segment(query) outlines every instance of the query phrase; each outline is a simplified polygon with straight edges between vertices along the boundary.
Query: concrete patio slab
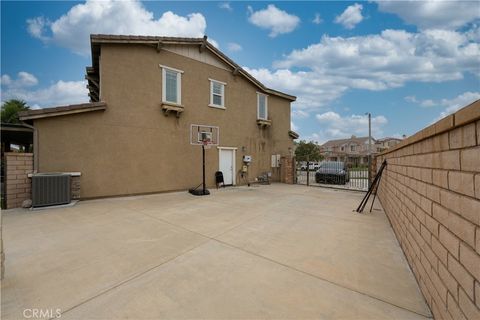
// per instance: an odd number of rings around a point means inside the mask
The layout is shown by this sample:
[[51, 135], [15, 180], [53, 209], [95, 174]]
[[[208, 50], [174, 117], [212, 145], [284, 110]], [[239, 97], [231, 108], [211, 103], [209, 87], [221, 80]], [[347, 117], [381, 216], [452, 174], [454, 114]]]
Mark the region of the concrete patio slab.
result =
[[372, 214], [359, 215], [351, 212], [363, 196], [359, 193], [329, 190], [319, 188], [276, 184], [249, 188], [245, 187], [216, 190], [209, 197], [195, 197], [185, 193], [177, 193], [83, 201], [73, 207], [38, 211], [10, 210], [3, 214], [3, 233], [6, 256], [6, 272], [2, 287], [2, 319], [19, 319], [25, 308], [62, 309], [62, 318], [84, 319], [233, 318], [316, 318], [421, 319], [431, 316], [380, 205]]
[[2, 319], [21, 319], [23, 310], [34, 307], [66, 309], [103, 291], [178, 255], [206, 241], [202, 236], [183, 230], [124, 208], [112, 206], [101, 202], [91, 203], [79, 203], [76, 208], [20, 212], [4, 215], [4, 222], [3, 236], [7, 254], [5, 278], [2, 284]]
[[195, 318], [216, 319], [336, 319], [422, 319], [423, 317], [405, 310], [314, 278], [286, 267], [212, 240], [206, 244], [191, 251], [135, 281], [114, 289], [68, 312], [61, 318], [70, 319], [104, 319], [108, 318], [123, 319], [153, 318], [158, 319], [191, 319]]
[[[417, 282], [411, 281], [412, 275], [402, 251], [385, 216], [377, 203], [372, 213], [360, 215], [351, 212], [360, 202], [364, 194], [333, 191], [324, 191], [313, 199], [303, 194], [291, 194], [288, 202], [282, 202], [283, 210], [266, 214], [219, 237], [224, 242], [247, 251], [289, 266], [350, 289], [425, 315], [426, 306], [417, 289]], [[299, 208], [305, 209], [302, 203], [307, 203], [311, 210], [299, 210]]]

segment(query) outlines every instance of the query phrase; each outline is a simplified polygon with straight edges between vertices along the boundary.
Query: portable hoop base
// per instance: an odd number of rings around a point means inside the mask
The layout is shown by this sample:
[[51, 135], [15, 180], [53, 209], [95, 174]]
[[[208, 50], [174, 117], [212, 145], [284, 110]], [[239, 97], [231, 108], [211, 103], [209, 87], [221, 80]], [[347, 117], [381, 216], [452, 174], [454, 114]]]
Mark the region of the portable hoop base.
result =
[[207, 189], [203, 190], [203, 188], [199, 189], [189, 189], [189, 193], [193, 194], [191, 195], [199, 196], [210, 195], [210, 191]]

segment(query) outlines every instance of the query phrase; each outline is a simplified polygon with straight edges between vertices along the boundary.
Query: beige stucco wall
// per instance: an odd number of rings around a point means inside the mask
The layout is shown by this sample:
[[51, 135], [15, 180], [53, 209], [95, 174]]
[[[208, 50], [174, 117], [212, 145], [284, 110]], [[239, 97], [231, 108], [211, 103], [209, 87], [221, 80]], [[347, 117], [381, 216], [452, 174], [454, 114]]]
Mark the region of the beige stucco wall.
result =
[[[102, 46], [101, 59], [101, 94], [108, 107], [105, 111], [35, 120], [34, 124], [38, 129], [39, 141], [38, 152], [40, 172], [67, 171], [81, 171], [81, 198], [180, 190], [184, 190], [197, 185], [201, 182], [201, 147], [190, 145], [190, 124], [219, 126], [220, 130], [220, 146], [238, 148], [236, 155], [237, 185], [242, 183], [238, 172], [241, 168], [243, 155], [250, 155], [254, 158], [249, 171], [250, 180], [265, 171], [271, 171], [278, 176], [279, 169], [270, 169], [272, 154], [288, 155], [294, 144], [287, 134], [290, 127], [290, 101], [270, 94], [268, 101], [268, 115], [273, 124], [270, 128], [262, 129], [257, 126], [257, 88], [241, 76], [235, 76], [229, 71], [164, 50], [158, 53], [155, 49], [144, 46], [120, 45]], [[182, 100], [185, 110], [178, 119], [172, 115], [165, 117], [161, 109], [162, 91], [162, 74], [159, 64], [182, 70]], [[226, 83], [225, 110], [208, 107], [210, 90], [209, 77]], [[214, 185], [214, 173], [219, 167], [219, 151], [215, 148], [206, 151], [207, 167], [207, 182], [209, 186]]]

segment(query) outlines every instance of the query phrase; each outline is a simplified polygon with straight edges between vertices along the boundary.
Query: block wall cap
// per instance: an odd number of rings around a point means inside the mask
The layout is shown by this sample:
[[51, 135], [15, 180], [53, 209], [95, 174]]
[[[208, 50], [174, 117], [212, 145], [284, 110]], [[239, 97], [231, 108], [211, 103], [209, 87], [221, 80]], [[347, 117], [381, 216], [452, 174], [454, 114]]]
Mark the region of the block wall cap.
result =
[[[72, 177], [77, 177], [81, 176], [81, 172], [48, 172], [49, 173], [55, 173], [68, 174]], [[28, 178], [30, 178], [36, 175], [40, 175], [45, 173], [31, 173], [29, 175], [28, 173]], [[46, 173], [47, 173], [46, 171], [45, 174]]]

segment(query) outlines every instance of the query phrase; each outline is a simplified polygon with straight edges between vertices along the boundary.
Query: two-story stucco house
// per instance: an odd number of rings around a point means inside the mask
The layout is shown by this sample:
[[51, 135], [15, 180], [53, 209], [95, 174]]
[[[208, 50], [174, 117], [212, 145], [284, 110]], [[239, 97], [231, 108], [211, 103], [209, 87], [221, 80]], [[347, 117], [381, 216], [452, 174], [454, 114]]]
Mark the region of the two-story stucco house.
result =
[[[87, 68], [90, 103], [28, 111], [20, 115], [22, 120], [34, 126], [34, 169], [38, 172], [81, 172], [81, 198], [149, 193], [173, 190], [185, 190], [200, 184], [202, 175], [201, 147], [191, 143], [192, 124], [216, 129], [219, 143], [206, 151], [206, 173], [208, 186], [215, 185], [214, 173], [222, 170], [226, 184], [243, 184], [266, 172], [271, 172], [273, 180], [278, 179], [278, 168], [272, 168], [274, 156], [292, 156], [293, 138], [299, 137], [290, 130], [291, 103], [295, 97], [266, 87], [216, 48], [204, 38], [181, 38], [140, 36], [91, 35], [92, 66]], [[245, 154], [252, 157], [247, 174], [241, 174]]]
[[[340, 161], [345, 162], [352, 166], [362, 165], [368, 163], [369, 145], [369, 137], [359, 137], [353, 136], [348, 139], [329, 140], [320, 146], [320, 153], [327, 161]], [[375, 143], [375, 139], [372, 138], [372, 154], [376, 153], [374, 147]]]

